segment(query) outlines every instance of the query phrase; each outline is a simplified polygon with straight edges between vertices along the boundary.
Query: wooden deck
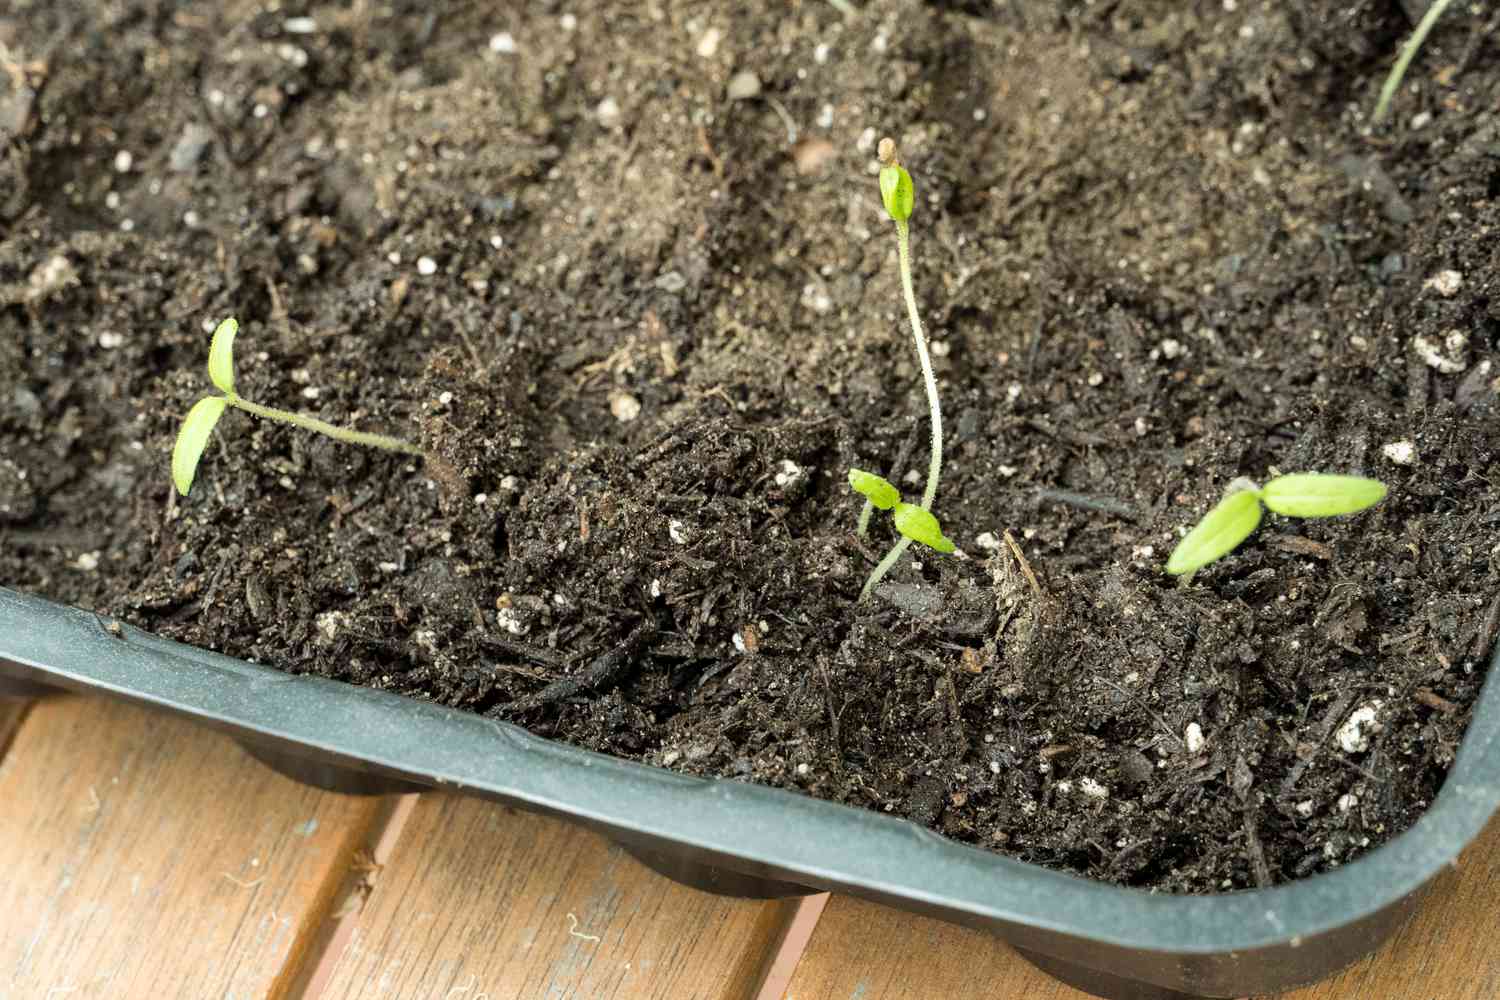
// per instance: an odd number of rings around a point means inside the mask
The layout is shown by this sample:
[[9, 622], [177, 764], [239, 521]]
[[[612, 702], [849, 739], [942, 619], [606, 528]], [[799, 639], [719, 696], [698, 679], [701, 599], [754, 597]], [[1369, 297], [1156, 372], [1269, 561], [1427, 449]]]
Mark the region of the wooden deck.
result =
[[[551, 820], [437, 792], [378, 799], [354, 798], [307, 789], [255, 763], [222, 736], [128, 706], [81, 698], [51, 698], [24, 708], [0, 701], [0, 1000], [43, 998], [305, 997], [340, 998], [659, 1000], [963, 998], [1081, 1000], [1085, 995], [1053, 983], [987, 936], [843, 897], [764, 902], [723, 899], [684, 889], [648, 871], [598, 837]], [[1500, 890], [1500, 826], [1497, 822], [1432, 896], [1416, 920], [1382, 952], [1333, 981], [1283, 996], [1288, 1000], [1482, 1000], [1500, 996], [1500, 940], [1494, 932], [1494, 900]]]

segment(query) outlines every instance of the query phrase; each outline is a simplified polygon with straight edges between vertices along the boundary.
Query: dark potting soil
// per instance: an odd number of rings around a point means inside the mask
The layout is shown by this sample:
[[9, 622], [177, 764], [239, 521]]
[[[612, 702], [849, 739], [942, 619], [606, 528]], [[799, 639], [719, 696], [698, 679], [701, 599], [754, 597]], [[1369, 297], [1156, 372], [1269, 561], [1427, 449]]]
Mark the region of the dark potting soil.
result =
[[[1409, 826], [1439, 790], [1479, 688], [1500, 617], [1497, 361], [1500, 357], [1500, 55], [1494, 14], [1455, 4], [1416, 60], [1387, 128], [1368, 124], [1374, 94], [1411, 22], [1397, 0], [779, 4], [474, 5], [12, 1], [0, 28], [0, 582], [115, 615], [158, 633], [299, 673], [317, 673], [512, 720], [548, 737], [689, 773], [742, 778], [914, 819], [951, 837], [1105, 881], [1204, 892], [1288, 880], [1337, 866]], [[859, 542], [849, 466], [883, 471], [915, 496], [926, 461], [925, 407], [872, 168], [875, 140], [894, 134], [916, 181], [915, 274], [945, 401], [949, 463], [936, 508], [962, 555], [908, 557], [870, 604], [854, 601], [890, 536], [887, 517]], [[1240, 551], [1181, 586], [1160, 569], [1173, 544], [1235, 478], [1279, 471], [1322, 470], [1380, 477], [1391, 495], [1365, 515], [1313, 523], [1271, 517]], [[168, 457], [179, 419], [204, 391], [207, 331], [226, 314], [241, 319], [239, 382], [248, 398], [421, 440], [428, 462], [364, 451], [230, 412], [184, 501], [169, 486]]]

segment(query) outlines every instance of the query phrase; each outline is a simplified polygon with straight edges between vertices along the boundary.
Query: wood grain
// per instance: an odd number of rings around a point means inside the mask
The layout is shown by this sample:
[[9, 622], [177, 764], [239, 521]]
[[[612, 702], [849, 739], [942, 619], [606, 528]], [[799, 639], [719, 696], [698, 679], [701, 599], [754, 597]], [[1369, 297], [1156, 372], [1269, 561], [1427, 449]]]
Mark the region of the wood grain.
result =
[[101, 700], [51, 697], [32, 706], [0, 766], [0, 770], [0, 1000], [67, 996], [260, 998], [282, 996], [313, 929], [324, 919], [353, 854], [367, 839], [375, 802], [310, 790], [261, 767], [223, 737], [141, 709]]
[[474, 800], [433, 793], [419, 800], [393, 861], [378, 876], [372, 895], [329, 979], [321, 1000], [336, 998], [576, 998], [580, 1000], [739, 1000], [754, 997], [768, 962], [795, 910], [795, 901], [762, 902], [728, 899], [685, 889], [645, 869], [600, 836], [554, 821]]
[[[1012, 997], [1034, 1000], [1091, 1000], [1089, 995], [1055, 982], [988, 935], [847, 897], [832, 897], [784, 996], [785, 1000], [909, 1000], [942, 997], [947, 1000]], [[1500, 823], [1497, 819], [1463, 857], [1458, 872], [1441, 878], [1414, 920], [1382, 950], [1341, 975], [1314, 986], [1278, 995], [1280, 1000], [1408, 1000], [1419, 997], [1446, 1000], [1489, 1000], [1500, 995], [1500, 941], [1493, 932], [1495, 899], [1500, 893]]]
[[25, 702], [18, 700], [0, 698], [0, 758], [3, 758], [8, 749], [13, 736], [29, 706], [29, 702]]

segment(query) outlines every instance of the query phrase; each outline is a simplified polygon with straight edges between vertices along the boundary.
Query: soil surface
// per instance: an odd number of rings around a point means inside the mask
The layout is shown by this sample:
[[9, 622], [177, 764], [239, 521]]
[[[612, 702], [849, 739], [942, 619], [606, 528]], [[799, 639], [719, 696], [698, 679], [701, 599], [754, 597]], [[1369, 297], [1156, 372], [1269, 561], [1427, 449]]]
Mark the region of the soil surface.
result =
[[[550, 738], [694, 774], [738, 777], [909, 818], [954, 838], [1114, 883], [1193, 893], [1279, 882], [1337, 866], [1409, 826], [1440, 788], [1481, 684], [1499, 619], [1500, 43], [1485, 5], [1454, 5], [1416, 60], [1387, 126], [1368, 120], [1377, 89], [1422, 2], [906, 2], [487, 4], [11, 0], [0, 30], [0, 581], [291, 672], [323, 674], [514, 721]], [[948, 464], [935, 508], [960, 554], [910, 553], [871, 602], [855, 599], [892, 533], [887, 516], [859, 541], [848, 467], [882, 471], [915, 499], [926, 464], [926, 408], [874, 174], [876, 141], [893, 134], [916, 183], [915, 278], [943, 393]], [[1161, 571], [1174, 542], [1237, 478], [1279, 471], [1362, 473], [1389, 484], [1387, 500], [1355, 518], [1303, 522], [1271, 516], [1239, 551], [1182, 585]], [[239, 387], [249, 399], [419, 441], [428, 460], [365, 451], [229, 411], [185, 500], [169, 485], [169, 455], [180, 418], [204, 392], [208, 331], [226, 315], [239, 317]]]

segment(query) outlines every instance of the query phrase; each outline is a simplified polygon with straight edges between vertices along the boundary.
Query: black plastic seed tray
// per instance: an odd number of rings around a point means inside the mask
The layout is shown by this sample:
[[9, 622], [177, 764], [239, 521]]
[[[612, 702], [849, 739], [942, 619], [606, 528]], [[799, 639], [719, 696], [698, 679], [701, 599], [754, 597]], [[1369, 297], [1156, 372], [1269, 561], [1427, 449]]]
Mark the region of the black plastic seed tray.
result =
[[1500, 805], [1500, 685], [1491, 676], [1445, 786], [1425, 816], [1403, 836], [1336, 871], [1270, 889], [1197, 897], [1160, 895], [1099, 884], [960, 845], [899, 819], [735, 781], [697, 779], [552, 743], [508, 725], [395, 695], [280, 672], [158, 638], [88, 613], [0, 587], [0, 695], [25, 697], [60, 689], [119, 697], [187, 717], [227, 732], [259, 759], [294, 778], [328, 789], [366, 794], [439, 786], [564, 818], [596, 829], [669, 878], [711, 892], [768, 899], [830, 889], [992, 932], [1050, 974], [1102, 997], [1137, 1000], [1274, 993], [1321, 978], [1374, 950], [1412, 912], [1424, 887], [1477, 836]]

